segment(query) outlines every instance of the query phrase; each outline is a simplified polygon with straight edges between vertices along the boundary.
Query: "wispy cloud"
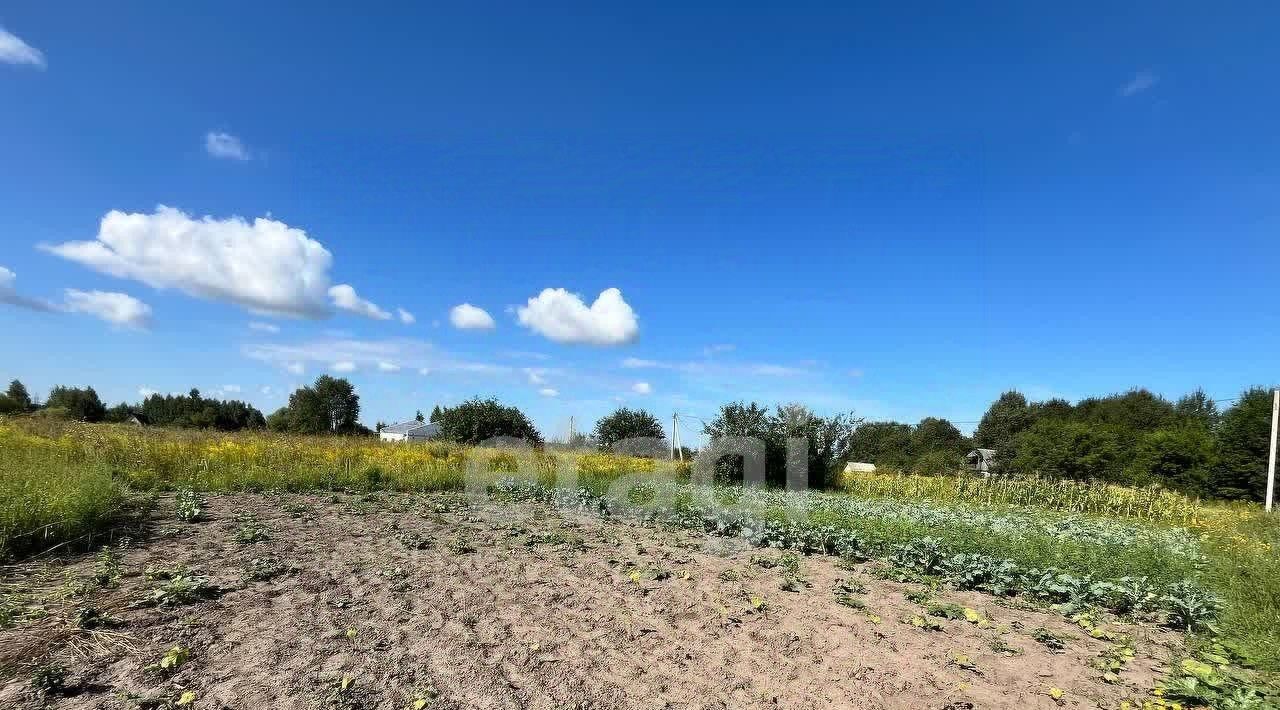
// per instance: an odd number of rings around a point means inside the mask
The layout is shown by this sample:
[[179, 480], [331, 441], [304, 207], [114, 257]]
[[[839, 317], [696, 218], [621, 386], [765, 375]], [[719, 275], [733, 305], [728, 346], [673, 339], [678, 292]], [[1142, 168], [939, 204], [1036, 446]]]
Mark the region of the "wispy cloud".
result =
[[410, 312], [403, 308], [397, 308], [397, 312], [399, 319], [403, 324], [410, 325], [416, 323], [416, 318], [413, 313]]
[[1143, 70], [1136, 73], [1132, 79], [1121, 87], [1117, 92], [1123, 97], [1130, 97], [1146, 91], [1154, 87], [1159, 81], [1159, 76], [1152, 72]]
[[248, 358], [287, 369], [313, 366], [319, 369], [331, 368], [335, 362], [355, 368], [365, 368], [389, 371], [388, 366], [445, 374], [492, 376], [517, 374], [517, 370], [509, 366], [457, 358], [425, 341], [411, 338], [394, 338], [375, 340], [365, 340], [353, 338], [319, 338], [294, 343], [266, 342], [245, 345], [241, 352]]
[[205, 149], [209, 155], [216, 158], [240, 161], [246, 161], [250, 159], [250, 153], [239, 138], [228, 133], [211, 131], [205, 135]]
[[632, 357], [621, 360], [621, 367], [628, 369], [648, 369], [667, 370], [690, 374], [732, 374], [777, 377], [811, 374], [817, 367], [816, 363], [808, 361], [795, 365], [787, 365], [771, 363], [746, 363], [715, 361], [664, 361]]
[[248, 324], [249, 329], [259, 332], [274, 334], [280, 333], [280, 329], [277, 325], [265, 322], [253, 321]]
[[43, 53], [12, 33], [0, 28], [0, 62], [18, 65], [29, 65], [42, 69], [46, 68], [46, 61]]
[[0, 302], [29, 310], [45, 313], [77, 313], [90, 315], [117, 326], [132, 329], [145, 329], [149, 325], [152, 311], [151, 307], [138, 299], [124, 293], [93, 290], [64, 289], [63, 301], [59, 303], [28, 297], [18, 293], [16, 289], [16, 273], [0, 265]]

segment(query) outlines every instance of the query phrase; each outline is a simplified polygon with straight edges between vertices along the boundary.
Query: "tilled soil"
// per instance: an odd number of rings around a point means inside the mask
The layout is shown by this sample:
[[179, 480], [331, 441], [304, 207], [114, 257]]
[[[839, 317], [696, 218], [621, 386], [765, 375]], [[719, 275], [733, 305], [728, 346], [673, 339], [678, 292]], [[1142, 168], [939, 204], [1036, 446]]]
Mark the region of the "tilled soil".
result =
[[[905, 595], [923, 586], [876, 579], [869, 564], [846, 569], [829, 557], [801, 557], [797, 580], [778, 565], [779, 551], [751, 549], [740, 541], [572, 514], [533, 504], [503, 504], [442, 495], [243, 495], [209, 496], [201, 521], [177, 523], [172, 501], [162, 501], [151, 533], [122, 550], [120, 578], [104, 586], [92, 580], [97, 564], [94, 554], [4, 570], [2, 589], [28, 591], [50, 614], [0, 632], [0, 708], [139, 708], [184, 705], [196, 708], [883, 708], [1110, 708], [1148, 694], [1178, 638], [1149, 628], [1111, 623], [1107, 629], [1132, 636], [1137, 654], [1110, 684], [1093, 664], [1114, 644], [1090, 637], [1058, 614], [1002, 606], [981, 594], [940, 592], [934, 598], [979, 611], [986, 623], [930, 617]], [[162, 583], [143, 572], [189, 566], [223, 589], [221, 596], [187, 605], [144, 607], [134, 605]], [[40, 694], [31, 685], [37, 666], [66, 667], [65, 690]], [[112, 630], [77, 630], [75, 616], [88, 606], [120, 621]], [[288, 569], [267, 581], [244, 580], [255, 558], [272, 558]], [[840, 604], [833, 590], [847, 580], [868, 590], [854, 595], [867, 609]], [[152, 668], [175, 645], [189, 650], [189, 658], [173, 672]], [[1059, 653], [1031, 637], [1040, 627], [1068, 639]], [[267, 539], [243, 541], [248, 520], [260, 522]], [[929, 630], [909, 623], [914, 616], [936, 620], [943, 629]]]

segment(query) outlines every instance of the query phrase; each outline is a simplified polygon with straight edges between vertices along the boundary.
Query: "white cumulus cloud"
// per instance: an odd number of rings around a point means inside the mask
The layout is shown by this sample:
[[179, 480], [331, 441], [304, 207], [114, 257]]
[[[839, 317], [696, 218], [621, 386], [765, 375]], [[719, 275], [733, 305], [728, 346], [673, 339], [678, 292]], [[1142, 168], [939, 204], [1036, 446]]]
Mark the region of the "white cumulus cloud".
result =
[[102, 218], [96, 239], [41, 247], [53, 254], [116, 277], [136, 280], [158, 289], [176, 289], [199, 298], [238, 304], [258, 313], [317, 318], [330, 314], [327, 301], [331, 252], [300, 229], [270, 218], [258, 218], [250, 222], [236, 216], [222, 219], [207, 216], [198, 220], [179, 210], [161, 205], [152, 214], [112, 211]]
[[409, 325], [416, 322], [416, 316], [403, 308], [398, 308], [397, 311], [399, 319], [404, 324]]
[[495, 328], [495, 322], [488, 312], [483, 309], [464, 302], [450, 310], [450, 321], [455, 328], [462, 329], [475, 329], [486, 330]]
[[239, 138], [229, 133], [209, 131], [205, 137], [205, 149], [211, 157], [243, 161], [250, 160], [250, 154]]
[[84, 291], [73, 289], [65, 289], [65, 307], [68, 312], [88, 314], [122, 327], [141, 329], [147, 327], [152, 313], [151, 307], [137, 299], [123, 293], [98, 291]]
[[556, 342], [609, 346], [631, 342], [638, 334], [637, 316], [617, 288], [610, 288], [603, 291], [588, 308], [581, 297], [562, 288], [548, 288], [516, 310], [520, 324]]
[[539, 394], [546, 397], [557, 397], [559, 394], [558, 390], [548, 387], [539, 390]]
[[20, 38], [0, 27], [0, 62], [22, 65], [30, 65], [42, 69], [46, 67], [46, 61], [42, 52], [28, 44]]
[[399, 365], [388, 361], [379, 361], [377, 364], [379, 370], [383, 372], [397, 372], [401, 369]]
[[371, 301], [361, 298], [353, 287], [347, 284], [340, 284], [330, 288], [328, 292], [333, 304], [336, 308], [373, 319], [380, 320], [388, 320], [392, 317], [390, 313], [382, 309]]
[[333, 371], [340, 373], [349, 373], [356, 370], [356, 363], [349, 361], [341, 361], [333, 363], [332, 367]]
[[652, 386], [646, 382], [636, 382], [631, 388], [634, 393], [642, 395], [647, 395], [652, 393]]

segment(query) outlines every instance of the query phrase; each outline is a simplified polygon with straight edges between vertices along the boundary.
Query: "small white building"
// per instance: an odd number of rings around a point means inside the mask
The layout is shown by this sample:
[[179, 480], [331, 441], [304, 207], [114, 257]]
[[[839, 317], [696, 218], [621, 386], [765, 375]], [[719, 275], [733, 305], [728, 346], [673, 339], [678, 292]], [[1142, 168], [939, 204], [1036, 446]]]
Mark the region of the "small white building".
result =
[[439, 432], [439, 425], [412, 420], [407, 422], [386, 426], [379, 433], [380, 440], [398, 442], [425, 441], [435, 437]]
[[844, 468], [844, 473], [850, 474], [853, 473], [861, 473], [868, 474], [876, 472], [876, 467], [874, 463], [856, 462], [847, 462]]

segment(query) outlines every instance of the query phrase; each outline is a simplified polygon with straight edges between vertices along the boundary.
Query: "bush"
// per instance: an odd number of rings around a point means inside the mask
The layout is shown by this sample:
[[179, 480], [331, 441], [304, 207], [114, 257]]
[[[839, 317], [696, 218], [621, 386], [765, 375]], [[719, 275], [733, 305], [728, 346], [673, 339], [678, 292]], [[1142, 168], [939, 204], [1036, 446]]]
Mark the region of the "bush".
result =
[[543, 438], [525, 414], [517, 408], [502, 405], [495, 399], [484, 399], [474, 398], [456, 406], [443, 408], [432, 414], [432, 421], [439, 425], [441, 438], [461, 444], [474, 446], [499, 437], [510, 437], [524, 440], [535, 446], [543, 446]]

